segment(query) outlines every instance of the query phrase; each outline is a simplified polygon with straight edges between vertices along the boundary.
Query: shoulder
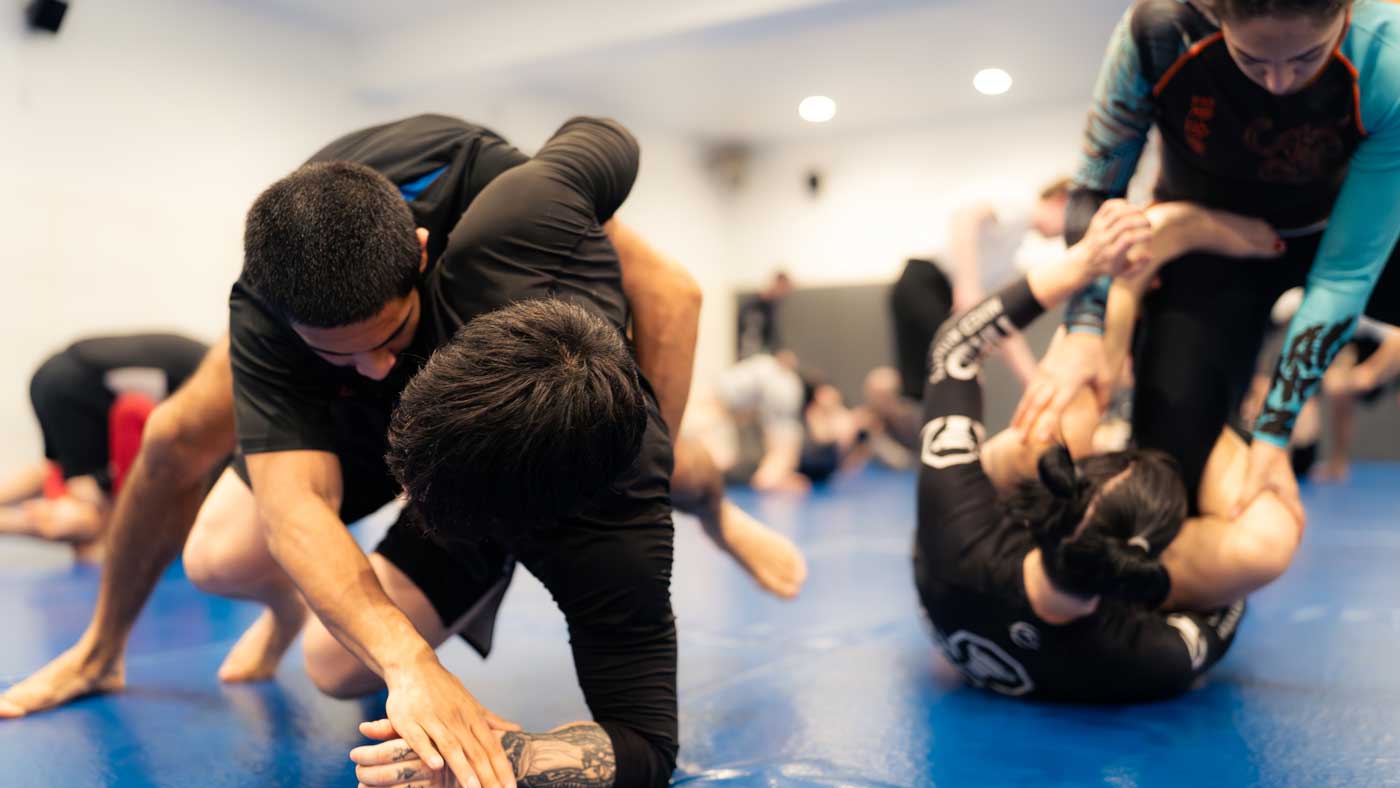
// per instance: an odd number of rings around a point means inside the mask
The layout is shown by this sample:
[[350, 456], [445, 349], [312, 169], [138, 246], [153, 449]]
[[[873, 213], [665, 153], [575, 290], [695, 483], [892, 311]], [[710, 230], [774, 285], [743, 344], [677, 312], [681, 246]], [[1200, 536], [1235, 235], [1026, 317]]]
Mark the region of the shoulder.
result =
[[1369, 132], [1374, 132], [1383, 128], [1400, 133], [1400, 4], [1383, 0], [1363, 0], [1355, 6], [1350, 27], [1339, 49], [1342, 56], [1353, 66], [1360, 90], [1362, 118]]
[[421, 114], [349, 132], [330, 143], [309, 158], [308, 162], [340, 160], [354, 161], [374, 166], [384, 157], [424, 152], [444, 145], [463, 144], [478, 140], [504, 143], [502, 136], [487, 128], [452, 116], [437, 114]]
[[240, 279], [233, 285], [229, 300], [229, 331], [231, 355], [235, 368], [255, 359], [261, 367], [278, 358], [295, 359], [301, 355], [290, 327], [282, 320]]
[[1151, 81], [1158, 79], [1193, 45], [1217, 32], [1217, 27], [1202, 9], [1188, 0], [1138, 0], [1127, 13], [1126, 19], [1131, 41], [1139, 54], [1145, 75]]

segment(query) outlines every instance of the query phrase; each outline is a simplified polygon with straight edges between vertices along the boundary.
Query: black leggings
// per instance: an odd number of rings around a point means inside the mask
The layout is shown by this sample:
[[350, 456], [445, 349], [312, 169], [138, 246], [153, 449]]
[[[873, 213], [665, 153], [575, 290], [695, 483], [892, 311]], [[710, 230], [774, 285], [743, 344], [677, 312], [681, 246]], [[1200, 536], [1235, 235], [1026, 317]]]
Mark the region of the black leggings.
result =
[[1133, 432], [1138, 446], [1165, 451], [1180, 463], [1183, 481], [1194, 500], [1208, 457], [1225, 423], [1237, 412], [1254, 372], [1273, 304], [1283, 292], [1302, 283], [1315, 252], [1317, 238], [1308, 243], [1293, 242], [1283, 260], [1249, 261], [1195, 253], [1169, 263], [1162, 274], [1162, 288], [1147, 295], [1133, 353], [1135, 388], [1133, 404]]
[[925, 378], [928, 373], [928, 353], [931, 342], [942, 323], [950, 316], [953, 304], [952, 287], [946, 275], [932, 261], [921, 259], [910, 259], [890, 292], [890, 300], [895, 338], [897, 367], [901, 377], [903, 397], [917, 401], [923, 397]]
[[[1135, 392], [1133, 406], [1133, 431], [1138, 446], [1166, 451], [1178, 461], [1195, 510], [1195, 497], [1207, 459], [1223, 427], [1235, 416], [1254, 373], [1274, 302], [1286, 290], [1304, 284], [1321, 240], [1321, 234], [1289, 239], [1287, 252], [1279, 259], [1247, 260], [1208, 254], [1187, 254], [1163, 268], [1161, 288], [1147, 295], [1134, 349]], [[1366, 314], [1384, 322], [1400, 317], [1400, 268], [1395, 253], [1373, 292]]]

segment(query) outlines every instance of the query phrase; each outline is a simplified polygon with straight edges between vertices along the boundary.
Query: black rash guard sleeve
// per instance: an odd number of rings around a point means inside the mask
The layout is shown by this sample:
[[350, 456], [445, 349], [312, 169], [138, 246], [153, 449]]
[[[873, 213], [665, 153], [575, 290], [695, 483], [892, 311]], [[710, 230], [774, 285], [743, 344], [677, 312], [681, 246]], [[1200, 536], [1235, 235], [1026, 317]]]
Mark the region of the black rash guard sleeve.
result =
[[918, 483], [918, 512], [919, 530], [915, 572], [929, 576], [948, 576], [969, 552], [972, 544], [984, 538], [998, 524], [997, 493], [980, 462], [980, 449], [986, 435], [983, 420], [983, 392], [977, 379], [982, 359], [1009, 336], [1044, 312], [1023, 277], [967, 312], [946, 321], [932, 342], [924, 398], [924, 424], [920, 436], [920, 469]]
[[598, 224], [606, 223], [627, 198], [638, 174], [640, 152], [639, 145], [629, 131], [620, 124], [609, 119], [578, 117], [567, 121], [535, 156], [535, 161], [551, 164], [593, 206]]
[[[618, 788], [658, 788], [669, 783], [678, 751], [676, 628], [669, 593], [673, 548], [670, 495], [671, 447], [652, 396], [648, 397], [648, 427], [637, 463], [579, 514], [514, 548], [521, 563], [545, 585], [567, 620], [578, 681], [594, 719], [609, 735], [616, 759]], [[568, 299], [604, 317], [621, 332], [627, 321], [616, 252], [600, 226], [623, 202], [637, 173], [638, 148], [631, 134], [613, 121], [579, 118], [567, 122], [531, 161], [502, 173], [486, 187], [454, 228], [442, 261], [443, 313], [454, 312], [462, 320], [525, 298]]]

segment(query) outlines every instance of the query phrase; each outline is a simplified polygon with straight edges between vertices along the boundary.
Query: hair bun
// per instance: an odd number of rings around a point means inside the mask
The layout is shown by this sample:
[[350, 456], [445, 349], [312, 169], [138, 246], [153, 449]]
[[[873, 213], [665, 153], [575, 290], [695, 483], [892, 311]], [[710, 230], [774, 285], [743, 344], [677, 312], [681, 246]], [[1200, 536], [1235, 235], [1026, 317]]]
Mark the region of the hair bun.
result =
[[1043, 484], [1058, 498], [1073, 499], [1078, 494], [1080, 487], [1078, 476], [1073, 460], [1067, 448], [1062, 445], [1056, 445], [1042, 454], [1038, 462], [1038, 474]]

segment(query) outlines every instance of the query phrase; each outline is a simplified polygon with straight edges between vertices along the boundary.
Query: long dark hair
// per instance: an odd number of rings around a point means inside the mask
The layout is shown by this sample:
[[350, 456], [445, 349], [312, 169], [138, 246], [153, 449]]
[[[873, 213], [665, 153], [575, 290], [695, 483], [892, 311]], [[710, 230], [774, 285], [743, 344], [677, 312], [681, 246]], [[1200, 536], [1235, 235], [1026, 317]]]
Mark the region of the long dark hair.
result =
[[1038, 463], [1038, 479], [1022, 481], [1004, 504], [1005, 515], [1029, 529], [1041, 550], [1047, 576], [1061, 591], [1087, 596], [1102, 595], [1152, 607], [1162, 604], [1170, 589], [1170, 577], [1158, 557], [1179, 531], [1187, 512], [1187, 495], [1175, 461], [1161, 451], [1133, 450], [1093, 455], [1076, 464], [1065, 447], [1059, 445], [1043, 454]]

